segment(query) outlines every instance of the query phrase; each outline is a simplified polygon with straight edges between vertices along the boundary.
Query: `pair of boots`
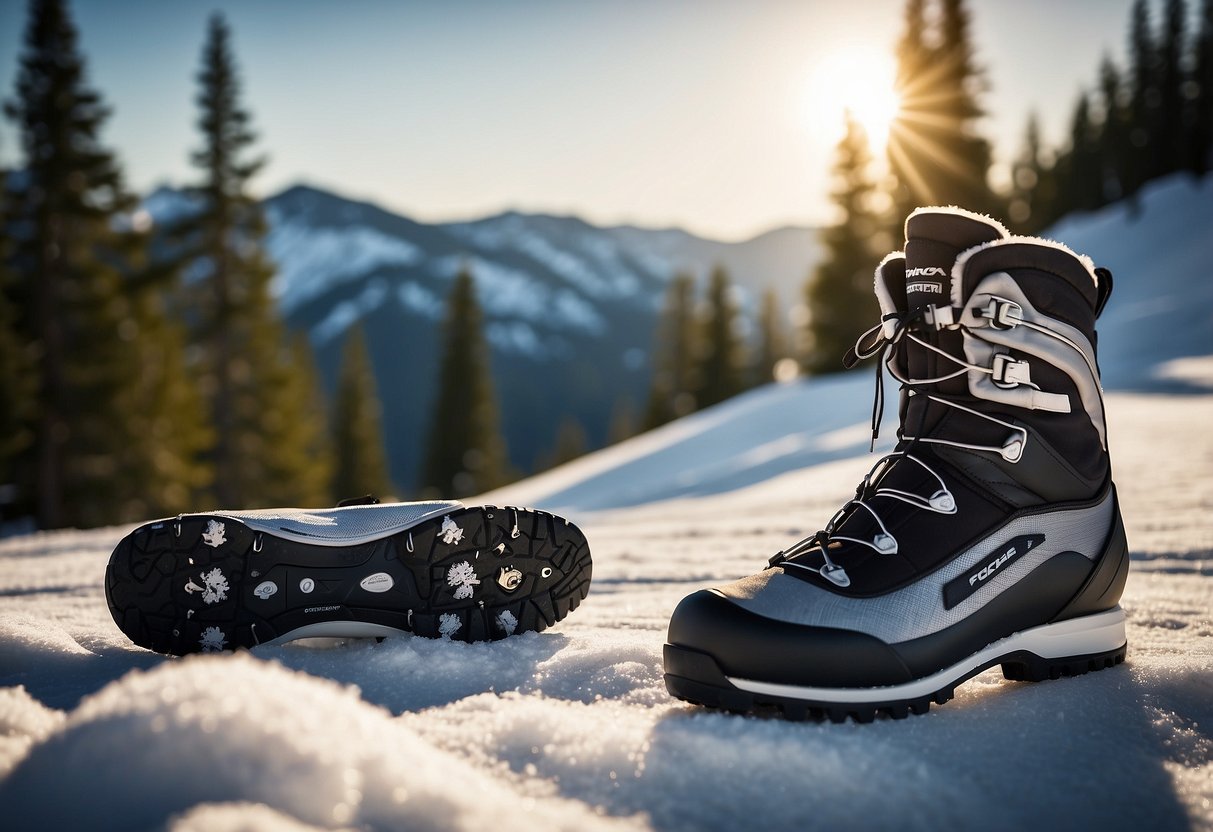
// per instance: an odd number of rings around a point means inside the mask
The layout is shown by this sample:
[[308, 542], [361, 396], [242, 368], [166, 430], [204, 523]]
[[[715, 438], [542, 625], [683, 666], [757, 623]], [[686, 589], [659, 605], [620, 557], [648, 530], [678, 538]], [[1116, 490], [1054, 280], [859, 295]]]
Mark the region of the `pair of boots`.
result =
[[[664, 656], [667, 688], [676, 698], [735, 711], [776, 709], [791, 717], [872, 720], [880, 711], [899, 718], [947, 701], [961, 682], [997, 663], [1009, 679], [1040, 680], [1113, 666], [1126, 656], [1124, 614], [1117, 604], [1127, 576], [1128, 552], [1110, 470], [1093, 326], [1111, 291], [1111, 274], [1056, 243], [1013, 236], [990, 218], [951, 207], [916, 210], [907, 220], [905, 251], [890, 255], [877, 267], [874, 286], [883, 316], [846, 359], [878, 358], [874, 436], [882, 409], [880, 374], [885, 369], [901, 383], [899, 440], [822, 530], [774, 556], [760, 574], [686, 597], [673, 613]], [[468, 640], [492, 639], [549, 626], [575, 608], [588, 591], [591, 567], [586, 538], [570, 523], [542, 511], [440, 502], [189, 515], [140, 527], [119, 544], [106, 573], [107, 600], [119, 627], [137, 643], [162, 652], [182, 653], [240, 647], [313, 635], [369, 636], [408, 632]]]

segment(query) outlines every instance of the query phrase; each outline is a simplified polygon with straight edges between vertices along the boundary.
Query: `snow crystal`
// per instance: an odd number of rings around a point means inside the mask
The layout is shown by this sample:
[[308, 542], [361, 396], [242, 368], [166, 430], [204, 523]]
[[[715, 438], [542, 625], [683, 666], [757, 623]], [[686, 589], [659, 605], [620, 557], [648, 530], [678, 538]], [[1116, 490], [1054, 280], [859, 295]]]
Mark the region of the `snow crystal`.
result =
[[462, 623], [458, 615], [453, 613], [443, 613], [439, 619], [439, 633], [444, 638], [450, 638], [461, 629]]

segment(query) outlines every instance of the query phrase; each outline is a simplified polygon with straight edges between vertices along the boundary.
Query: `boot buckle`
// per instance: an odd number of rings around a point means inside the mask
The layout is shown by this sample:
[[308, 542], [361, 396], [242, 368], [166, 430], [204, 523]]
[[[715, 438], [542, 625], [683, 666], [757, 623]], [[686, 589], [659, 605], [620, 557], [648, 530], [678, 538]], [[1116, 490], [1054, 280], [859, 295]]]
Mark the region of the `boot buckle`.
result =
[[993, 355], [992, 372], [992, 380], [995, 385], [1001, 388], [1007, 389], [1016, 387], [1022, 384], [1030, 386], [1030, 366], [1026, 360], [1016, 360], [1009, 354], [1003, 353]]
[[979, 311], [980, 316], [990, 321], [990, 327], [997, 329], [1010, 329], [1018, 325], [1023, 319], [1022, 307], [1016, 302], [997, 297], [991, 296], [989, 303]]

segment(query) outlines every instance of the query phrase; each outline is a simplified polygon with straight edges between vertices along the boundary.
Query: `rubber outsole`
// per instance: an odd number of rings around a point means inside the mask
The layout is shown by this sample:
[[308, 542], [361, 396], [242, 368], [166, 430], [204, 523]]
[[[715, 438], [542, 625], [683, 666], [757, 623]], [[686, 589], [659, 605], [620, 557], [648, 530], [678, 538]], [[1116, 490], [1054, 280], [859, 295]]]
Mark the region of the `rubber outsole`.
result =
[[[199, 514], [148, 524], [135, 529], [118, 544], [106, 569], [106, 602], [119, 629], [140, 647], [175, 655], [250, 647], [308, 636], [412, 634], [471, 642], [500, 639], [516, 633], [542, 630], [561, 620], [587, 596], [593, 568], [586, 538], [571, 522], [546, 512], [512, 507], [460, 507], [374, 540], [347, 546], [318, 545], [254, 530], [232, 516]], [[223, 524], [222, 543], [211, 533], [215, 523]], [[444, 532], [452, 523], [462, 532], [458, 539]]]
[[[927, 712], [932, 704], [943, 705], [954, 697], [957, 687], [985, 670], [1000, 665], [1006, 680], [1035, 682], [1074, 676], [1113, 667], [1124, 661], [1128, 645], [1123, 639], [1123, 613], [1118, 609], [1090, 616], [1088, 621], [1074, 621], [1045, 626], [1010, 637], [992, 645], [961, 662], [934, 675], [910, 683], [883, 688], [849, 689], [802, 688], [730, 678], [710, 654], [679, 645], [664, 645], [665, 681], [669, 694], [694, 704], [731, 712], [779, 715], [792, 720], [817, 720], [871, 722], [881, 714], [897, 719]], [[1089, 626], [1105, 635], [1116, 632], [1118, 618], [1121, 632], [1119, 646], [1090, 653], [1046, 657], [1022, 646], [1036, 644], [1046, 646], [1059, 630], [1064, 638], [1082, 637], [1081, 628]]]

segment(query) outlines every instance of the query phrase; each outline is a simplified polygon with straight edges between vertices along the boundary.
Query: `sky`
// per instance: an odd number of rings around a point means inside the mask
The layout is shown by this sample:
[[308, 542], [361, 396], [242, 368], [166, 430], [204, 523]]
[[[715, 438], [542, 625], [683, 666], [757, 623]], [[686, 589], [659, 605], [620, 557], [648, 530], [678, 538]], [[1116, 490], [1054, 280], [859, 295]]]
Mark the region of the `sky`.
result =
[[[72, 2], [91, 81], [115, 112], [102, 136], [119, 154], [131, 186], [138, 190], [190, 181], [189, 151], [196, 146], [195, 78], [208, 16], [219, 9], [231, 24], [248, 107], [271, 163], [254, 182], [254, 192], [266, 196], [300, 181], [370, 202], [424, 221], [464, 220], [509, 209], [579, 215], [595, 223], [679, 226], [704, 236], [737, 241], [781, 225], [823, 224], [831, 219], [829, 170], [847, 102], [879, 98], [891, 72], [891, 51], [902, 30], [903, 0], [687, 0], [496, 0], [440, 2], [387, 2], [79, 0]], [[1047, 140], [1061, 142], [1078, 92], [1093, 83], [1102, 54], [1123, 58], [1131, 0], [969, 0], [977, 59], [986, 71], [984, 131], [1004, 164], [1020, 149], [1028, 112], [1039, 112]], [[11, 98], [25, 23], [25, 2], [0, 0], [0, 96]], [[0, 164], [14, 165], [19, 150], [12, 123], [0, 122]]]

